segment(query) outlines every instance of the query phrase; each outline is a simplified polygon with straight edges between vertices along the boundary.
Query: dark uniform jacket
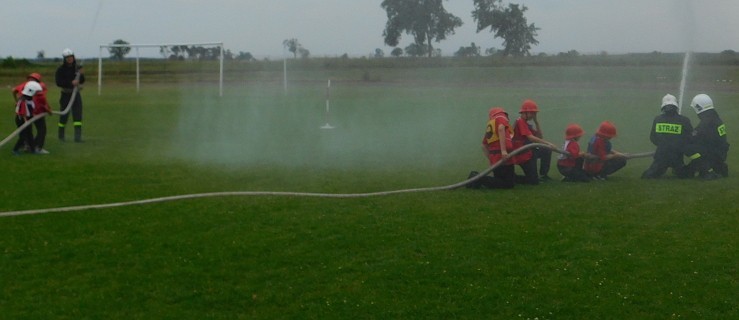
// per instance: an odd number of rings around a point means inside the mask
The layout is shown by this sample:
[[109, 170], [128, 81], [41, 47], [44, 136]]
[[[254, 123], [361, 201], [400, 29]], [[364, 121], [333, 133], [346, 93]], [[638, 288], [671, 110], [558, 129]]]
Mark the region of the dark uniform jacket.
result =
[[726, 127], [716, 111], [712, 109], [709, 109], [699, 114], [700, 121], [693, 134], [693, 143], [700, 145], [704, 147], [704, 152], [712, 153], [725, 161], [729, 147], [729, 143], [727, 142]]
[[653, 144], [659, 147], [672, 147], [679, 146], [688, 142], [693, 132], [693, 128], [688, 118], [679, 114], [676, 112], [661, 113], [654, 119], [650, 139]]
[[[62, 89], [63, 93], [71, 93], [74, 87], [71, 82], [75, 79], [76, 73], [78, 68], [76, 63], [72, 64], [63, 63], [62, 65], [57, 68], [55, 76], [56, 85]], [[84, 74], [80, 74], [79, 84], [83, 84], [85, 81]]]

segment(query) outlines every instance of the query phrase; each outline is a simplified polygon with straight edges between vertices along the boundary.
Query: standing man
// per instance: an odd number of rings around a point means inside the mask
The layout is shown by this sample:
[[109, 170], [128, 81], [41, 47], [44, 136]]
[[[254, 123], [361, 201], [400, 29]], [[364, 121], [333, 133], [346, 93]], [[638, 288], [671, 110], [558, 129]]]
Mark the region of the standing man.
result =
[[[72, 96], [75, 87], [79, 88], [78, 89], [71, 108], [73, 118], [74, 132], [74, 142], [82, 142], [82, 117], [83, 105], [80, 92], [81, 86], [86, 81], [83, 73], [82, 66], [77, 65], [73, 51], [67, 48], [63, 50], [63, 64], [57, 68], [55, 76], [56, 85], [61, 88], [60, 105], [60, 109], [66, 108]], [[65, 129], [68, 119], [69, 114], [67, 113], [60, 116], [58, 125], [59, 127], [58, 136], [61, 141], [65, 141]], [[79, 72], [79, 78], [76, 77]]]
[[700, 121], [694, 130], [691, 143], [687, 148], [686, 154], [690, 157], [691, 161], [686, 168], [686, 173], [685, 177], [693, 177], [697, 171], [700, 178], [708, 180], [716, 179], [722, 177], [728, 177], [728, 166], [726, 162], [729, 146], [726, 135], [727, 133], [725, 125], [714, 108], [712, 100], [707, 94], [698, 94], [692, 99], [691, 106], [695, 111]]
[[642, 173], [641, 179], [649, 179], [661, 177], [666, 172], [668, 168], [672, 168], [674, 174], [680, 177], [684, 175], [684, 164], [683, 159], [684, 149], [690, 139], [693, 129], [689, 119], [677, 113], [679, 107], [676, 97], [670, 94], [666, 94], [662, 99], [661, 114], [654, 118], [650, 135], [650, 140], [657, 148], [653, 157], [653, 161], [649, 168]]

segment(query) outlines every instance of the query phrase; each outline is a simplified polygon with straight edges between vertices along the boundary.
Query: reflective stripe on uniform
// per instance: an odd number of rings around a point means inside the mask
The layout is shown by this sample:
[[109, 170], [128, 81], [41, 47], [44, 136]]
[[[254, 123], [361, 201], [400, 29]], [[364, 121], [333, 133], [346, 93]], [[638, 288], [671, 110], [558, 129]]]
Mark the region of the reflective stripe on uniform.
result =
[[724, 123], [717, 128], [719, 136], [725, 136], [726, 134], [726, 128]]
[[701, 157], [701, 154], [700, 153], [696, 153], [688, 157], [692, 160], [693, 160], [697, 159]]
[[682, 134], [682, 125], [680, 124], [664, 123], [657, 123], [655, 128], [655, 132], [657, 133], [668, 134]]
[[77, 121], [72, 124], [75, 126], [82, 126], [82, 122], [81, 121]]

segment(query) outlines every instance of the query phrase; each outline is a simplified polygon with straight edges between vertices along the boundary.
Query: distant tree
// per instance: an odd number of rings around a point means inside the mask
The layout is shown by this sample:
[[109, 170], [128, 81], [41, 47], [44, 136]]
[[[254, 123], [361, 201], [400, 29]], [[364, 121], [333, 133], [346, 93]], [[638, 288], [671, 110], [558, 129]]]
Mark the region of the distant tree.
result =
[[123, 60], [126, 55], [131, 51], [131, 47], [127, 46], [129, 43], [121, 39], [120, 39], [113, 41], [113, 45], [118, 45], [120, 46], [113, 47], [109, 47], [108, 50], [110, 54], [110, 57], [119, 60]]
[[722, 55], [726, 55], [731, 56], [735, 55], [737, 53], [733, 50], [729, 49], [727, 50], [725, 50], [721, 52]]
[[446, 11], [441, 0], [383, 0], [381, 7], [386, 10], [388, 19], [383, 33], [385, 45], [393, 46], [397, 46], [403, 33], [411, 34], [414, 38], [414, 44], [418, 47], [425, 46], [424, 52], [431, 58], [433, 52], [432, 41], [439, 42], [445, 39], [447, 35], [454, 34], [454, 29], [462, 25], [461, 19]]
[[403, 49], [395, 47], [391, 52], [391, 55], [394, 57], [399, 57], [403, 55]]
[[524, 15], [528, 8], [517, 4], [509, 4], [507, 8], [502, 5], [502, 0], [474, 0], [474, 5], [475, 9], [472, 13], [473, 19], [477, 20], [477, 32], [489, 28], [491, 32], [494, 32], [494, 38], [500, 38], [504, 39], [503, 46], [503, 56], [512, 55], [517, 56], [530, 55], [531, 45], [535, 45], [539, 43], [536, 39], [538, 29], [533, 23], [529, 25]]
[[567, 52], [562, 52], [558, 53], [558, 56], [561, 57], [576, 57], [580, 56], [580, 53], [576, 50], [571, 50]]
[[374, 57], [377, 58], [383, 58], [385, 55], [384, 51], [382, 49], [378, 48], [376, 48], [374, 53]]
[[474, 42], [473, 41], [469, 47], [460, 47], [458, 51], [453, 54], [457, 57], [479, 57], [480, 55], [480, 47], [476, 46]]
[[239, 53], [236, 57], [237, 60], [242, 60], [249, 61], [256, 60], [250, 52], [239, 52]]
[[427, 53], [430, 58], [432, 54], [428, 51], [427, 47], [423, 44], [411, 43], [413, 44], [408, 45], [404, 50], [406, 55], [413, 57], [420, 57], [426, 55]]
[[283, 41], [283, 45], [289, 52], [293, 53], [295, 59], [296, 58], [298, 54], [301, 47], [301, 46], [297, 39], [293, 38], [291, 39], [287, 39]]
[[299, 47], [298, 51], [299, 51], [300, 56], [302, 59], [306, 59], [310, 56], [310, 52], [309, 50], [302, 47]]
[[163, 58], [167, 59], [168, 58], [171, 56], [172, 52], [169, 46], [160, 46], [160, 50], [159, 51]]
[[45, 51], [43, 50], [39, 50], [38, 52], [37, 50], [37, 54], [36, 58], [39, 60], [41, 60], [45, 59]]

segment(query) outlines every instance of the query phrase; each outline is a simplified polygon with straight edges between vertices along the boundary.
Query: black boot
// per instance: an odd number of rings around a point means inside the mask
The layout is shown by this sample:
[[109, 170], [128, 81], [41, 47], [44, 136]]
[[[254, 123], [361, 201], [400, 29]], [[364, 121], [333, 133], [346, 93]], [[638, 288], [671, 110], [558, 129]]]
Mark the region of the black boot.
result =
[[58, 130], [58, 137], [60, 141], [65, 141], [65, 128], [63, 127], [59, 127]]
[[74, 127], [75, 131], [75, 135], [74, 140], [76, 142], [82, 142], [82, 127], [80, 126], [76, 126]]

